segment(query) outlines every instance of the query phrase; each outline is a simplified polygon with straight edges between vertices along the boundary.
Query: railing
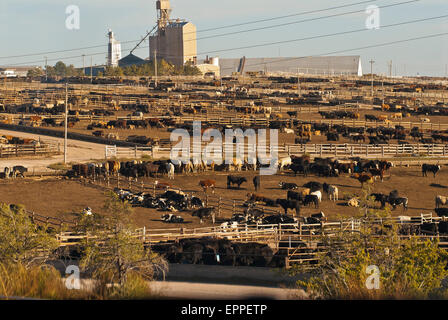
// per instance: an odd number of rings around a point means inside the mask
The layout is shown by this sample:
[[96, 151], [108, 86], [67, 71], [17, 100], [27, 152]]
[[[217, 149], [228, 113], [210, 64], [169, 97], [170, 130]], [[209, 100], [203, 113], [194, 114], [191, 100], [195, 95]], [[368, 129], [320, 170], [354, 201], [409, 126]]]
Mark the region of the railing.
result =
[[[433, 157], [444, 157], [448, 156], [448, 145], [438, 144], [383, 144], [379, 145], [363, 144], [294, 144], [286, 145], [266, 146], [259, 149], [259, 151], [265, 151], [269, 154], [275, 151], [280, 157], [284, 157], [288, 155], [300, 156], [306, 154], [312, 157], [338, 157], [342, 158], [347, 157], [378, 158], [388, 158], [404, 156], [419, 156], [423, 155]], [[171, 147], [161, 147], [155, 146], [151, 147], [117, 148], [106, 146], [106, 158], [113, 157], [139, 157], [146, 155], [154, 159], [165, 158], [170, 158], [171, 152]], [[248, 146], [245, 151], [245, 155], [255, 150], [253, 147]], [[226, 143], [222, 147], [223, 153], [226, 149]], [[230, 150], [236, 150], [234, 144]]]
[[27, 155], [35, 155], [55, 153], [60, 153], [60, 146], [53, 144], [42, 144], [42, 142], [39, 146], [35, 145], [0, 145], [0, 158], [13, 157], [17, 157]]

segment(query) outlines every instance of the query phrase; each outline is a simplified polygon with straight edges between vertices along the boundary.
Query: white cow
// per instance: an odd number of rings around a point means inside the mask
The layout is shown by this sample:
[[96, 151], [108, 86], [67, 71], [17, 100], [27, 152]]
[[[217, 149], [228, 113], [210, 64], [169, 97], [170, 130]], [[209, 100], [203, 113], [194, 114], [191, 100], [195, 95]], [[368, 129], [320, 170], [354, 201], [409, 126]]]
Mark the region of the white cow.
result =
[[292, 164], [292, 160], [290, 156], [284, 158], [281, 158], [279, 161], [280, 170], [284, 169], [282, 168], [284, 167]]
[[330, 185], [328, 187], [328, 193], [330, 200], [337, 201], [338, 199], [338, 188], [336, 186]]
[[175, 169], [174, 165], [171, 162], [166, 164], [166, 168], [168, 173], [168, 178], [170, 179], [174, 179], [174, 175]]
[[314, 195], [316, 195], [318, 198], [319, 202], [323, 201], [322, 200], [322, 195], [321, 191], [317, 190], [319, 191], [315, 191], [309, 194]]

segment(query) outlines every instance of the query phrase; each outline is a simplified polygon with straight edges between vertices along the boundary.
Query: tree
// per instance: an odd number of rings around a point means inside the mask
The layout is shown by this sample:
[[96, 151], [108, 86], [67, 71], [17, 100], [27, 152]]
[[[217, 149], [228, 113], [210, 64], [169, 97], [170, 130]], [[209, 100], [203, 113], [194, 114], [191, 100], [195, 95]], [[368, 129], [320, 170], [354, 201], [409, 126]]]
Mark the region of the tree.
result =
[[27, 74], [27, 77], [39, 77], [44, 75], [46, 73], [40, 68], [32, 68], [34, 69], [30, 69]]
[[[379, 212], [370, 208], [368, 211], [366, 206], [360, 210], [365, 211], [367, 221], [361, 225], [359, 232], [341, 232], [332, 236], [321, 236], [321, 247], [331, 249], [317, 254], [318, 261], [307, 280], [298, 281], [299, 287], [304, 288], [311, 297], [327, 299], [380, 299], [403, 298], [422, 298], [439, 297], [446, 294], [442, 286], [442, 282], [448, 275], [447, 267], [448, 255], [443, 249], [439, 248], [437, 241], [422, 241], [412, 236], [405, 238], [399, 236], [398, 225], [393, 223], [375, 223], [370, 218], [379, 217], [384, 217], [386, 211]], [[378, 271], [379, 288], [375, 289], [367, 284], [370, 280], [375, 280], [370, 272], [374, 272]], [[291, 274], [304, 273], [305, 269], [299, 265], [294, 265], [290, 271]], [[365, 196], [361, 203], [367, 204], [370, 200]]]
[[16, 206], [12, 210], [8, 204], [0, 203], [0, 263], [7, 264], [21, 264], [27, 268], [37, 265], [42, 265], [51, 257], [58, 244], [54, 236], [49, 233], [47, 227], [40, 227], [33, 223], [23, 207], [24, 206]]
[[153, 279], [154, 270], [161, 270], [165, 272], [167, 268], [167, 264], [165, 260], [145, 247], [144, 243], [141, 237], [135, 236], [135, 227], [130, 221], [129, 216], [132, 212], [132, 207], [127, 201], [123, 202], [113, 193], [109, 193], [103, 210], [108, 213], [101, 217], [101, 223], [91, 223], [92, 220], [84, 220], [86, 224], [85, 230], [88, 237], [82, 242], [83, 254], [80, 264], [81, 268], [86, 272], [92, 275], [94, 279], [98, 280], [99, 288], [104, 291], [108, 284], [119, 284], [118, 289], [114, 287], [117, 293], [121, 295], [128, 287], [131, 282], [140, 282]]

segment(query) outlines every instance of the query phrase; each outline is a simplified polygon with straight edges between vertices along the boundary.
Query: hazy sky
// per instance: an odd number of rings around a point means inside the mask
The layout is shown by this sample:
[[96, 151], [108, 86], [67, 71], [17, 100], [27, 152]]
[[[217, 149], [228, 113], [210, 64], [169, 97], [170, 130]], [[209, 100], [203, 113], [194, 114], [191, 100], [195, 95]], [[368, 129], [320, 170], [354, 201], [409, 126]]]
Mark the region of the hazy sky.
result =
[[[105, 64], [107, 48], [107, 29], [111, 28], [120, 42], [138, 40], [155, 25], [157, 17], [154, 0], [0, 0], [0, 65], [18, 64], [43, 65], [45, 55], [52, 66], [58, 59], [76, 66], [82, 66], [82, 58], [77, 56], [86, 55], [86, 64], [90, 64], [89, 54], [100, 53], [93, 57], [93, 64]], [[198, 50], [199, 58], [209, 55], [223, 57], [288, 57], [314, 55], [439, 33], [448, 33], [448, 18], [350, 34], [241, 50], [213, 52], [232, 48], [315, 36], [365, 28], [366, 12], [352, 14], [263, 30], [198, 40]], [[287, 0], [171, 0], [172, 18], [187, 19], [196, 25], [199, 38], [220, 34], [269, 26], [350, 11], [365, 10], [369, 4], [380, 6], [407, 1], [403, 0], [374, 1], [346, 8], [286, 18], [260, 23], [205, 32], [200, 30], [294, 14], [302, 12], [361, 2], [363, 0], [317, 0], [313, 1]], [[412, 75], [420, 74], [441, 76], [445, 75], [448, 62], [448, 35], [415, 41], [384, 47], [347, 52], [340, 55], [361, 55], [364, 73], [370, 71], [369, 59], [375, 59], [374, 72], [387, 72], [387, 61], [393, 60], [393, 73]], [[380, 9], [380, 25], [385, 25], [438, 16], [448, 15], [448, 0], [421, 0], [416, 2], [394, 7]], [[80, 30], [70, 30], [66, 28], [66, 8], [70, 5], [77, 5], [80, 10]], [[97, 48], [51, 54], [42, 54], [19, 58], [4, 58], [9, 56], [31, 54], [91, 46], [105, 45]], [[143, 58], [148, 56], [148, 42], [144, 42], [141, 49], [136, 50], [135, 54]], [[122, 53], [125, 57], [136, 43], [122, 44]]]

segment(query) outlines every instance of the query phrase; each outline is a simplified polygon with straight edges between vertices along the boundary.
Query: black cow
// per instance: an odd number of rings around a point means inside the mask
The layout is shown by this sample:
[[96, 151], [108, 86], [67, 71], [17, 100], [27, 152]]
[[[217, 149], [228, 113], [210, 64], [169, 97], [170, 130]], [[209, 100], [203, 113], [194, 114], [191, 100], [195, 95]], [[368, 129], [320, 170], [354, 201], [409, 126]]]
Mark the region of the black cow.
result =
[[406, 210], [407, 210], [408, 206], [408, 198], [404, 197], [399, 197], [395, 198], [389, 198], [389, 202], [392, 206], [394, 211], [396, 208], [396, 206], [401, 205], [399, 204], [403, 205], [403, 209]]
[[323, 185], [321, 183], [313, 181], [311, 181], [303, 185], [303, 187], [311, 189], [310, 190], [310, 192], [313, 192], [321, 190], [323, 187]]
[[303, 198], [302, 194], [294, 191], [288, 190], [287, 193], [287, 200], [295, 200], [301, 202], [303, 202], [304, 198]]
[[305, 164], [293, 163], [289, 166], [289, 169], [293, 171], [296, 176], [297, 174], [297, 172], [303, 173], [304, 176], [307, 176], [309, 172], [309, 164]]
[[287, 209], [291, 209], [295, 210], [295, 213], [300, 216], [300, 202], [295, 200], [279, 199], [277, 199], [276, 202], [278, 204], [284, 209], [285, 213], [286, 216], [287, 214]]
[[232, 184], [236, 184], [238, 185], [238, 189], [240, 189], [241, 184], [245, 182], [247, 182], [247, 180], [245, 177], [235, 176], [230, 175], [228, 176], [227, 177], [227, 188], [230, 189]]
[[195, 210], [192, 214], [192, 216], [196, 216], [200, 219], [200, 223], [202, 223], [204, 218], [212, 217], [213, 222], [214, 224], [214, 216], [213, 214], [214, 208], [212, 207], [208, 208], [201, 208], [197, 210]]
[[291, 190], [298, 189], [298, 185], [294, 183], [290, 183], [280, 182], [279, 184], [279, 188], [280, 187], [285, 190]]
[[17, 177], [19, 175], [24, 178], [24, 173], [29, 171], [28, 170], [26, 167], [22, 166], [13, 166], [13, 173], [14, 171]]
[[319, 207], [319, 200], [317, 196], [318, 195], [306, 195], [304, 199], [303, 204], [304, 206], [308, 206], [313, 203], [314, 203], [316, 209], [317, 208]]
[[429, 171], [433, 173], [435, 179], [435, 177], [437, 172], [440, 171], [441, 168], [440, 165], [436, 165], [424, 164], [422, 166], [422, 174], [423, 176], [427, 176], [427, 171]]
[[381, 208], [383, 209], [388, 201], [389, 197], [387, 195], [379, 193], [371, 193], [373, 194], [369, 195], [374, 197], [374, 201], [382, 203], [381, 204]]
[[448, 216], [448, 208], [436, 208], [434, 209], [436, 213], [439, 217]]
[[261, 177], [258, 175], [256, 175], [253, 179], [253, 184], [256, 192], [257, 191], [260, 189], [261, 181]]

